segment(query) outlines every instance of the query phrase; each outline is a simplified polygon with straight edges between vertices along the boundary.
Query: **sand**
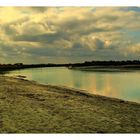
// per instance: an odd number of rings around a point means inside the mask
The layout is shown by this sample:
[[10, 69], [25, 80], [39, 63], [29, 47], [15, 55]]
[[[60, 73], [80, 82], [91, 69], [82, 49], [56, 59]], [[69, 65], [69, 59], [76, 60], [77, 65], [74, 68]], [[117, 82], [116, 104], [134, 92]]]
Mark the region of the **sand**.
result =
[[77, 90], [64, 87], [48, 85], [42, 85], [35, 82], [17, 78], [2, 76], [0, 76], [0, 133], [140, 133], [140, 104], [102, 96], [92, 94]]

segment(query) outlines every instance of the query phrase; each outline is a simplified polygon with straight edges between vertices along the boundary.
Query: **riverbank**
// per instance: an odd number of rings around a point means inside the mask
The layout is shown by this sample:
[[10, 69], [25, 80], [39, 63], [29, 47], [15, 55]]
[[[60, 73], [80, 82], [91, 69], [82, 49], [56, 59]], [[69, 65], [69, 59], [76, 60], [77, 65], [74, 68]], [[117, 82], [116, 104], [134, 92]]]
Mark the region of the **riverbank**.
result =
[[140, 67], [135, 65], [128, 65], [124, 66], [79, 66], [69, 67], [69, 69], [78, 70], [83, 71], [87, 71], [102, 72], [127, 72], [140, 71]]
[[35, 82], [27, 81], [27, 80], [9, 77], [4, 76], [0, 76], [0, 132], [3, 133], [140, 133], [140, 104], [101, 96], [97, 95], [92, 95], [85, 92], [58, 86], [44, 85], [38, 84]]
[[14, 64], [0, 64], [0, 73], [4, 73], [9, 71], [16, 70], [28, 69], [33, 68], [38, 68], [53, 67], [67, 67], [70, 65], [68, 64], [27, 64], [18, 63]]

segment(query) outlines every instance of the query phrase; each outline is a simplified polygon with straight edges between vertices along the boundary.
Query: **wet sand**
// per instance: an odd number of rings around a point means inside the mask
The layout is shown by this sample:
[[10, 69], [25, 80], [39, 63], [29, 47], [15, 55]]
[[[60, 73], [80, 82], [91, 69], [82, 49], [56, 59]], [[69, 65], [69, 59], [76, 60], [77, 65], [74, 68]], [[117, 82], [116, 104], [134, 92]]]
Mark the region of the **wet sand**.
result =
[[62, 87], [49, 85], [42, 85], [35, 82], [22, 79], [3, 76], [0, 76], [0, 132], [3, 133], [140, 133], [140, 104], [102, 96], [90, 94], [83, 91], [72, 89], [66, 87]]

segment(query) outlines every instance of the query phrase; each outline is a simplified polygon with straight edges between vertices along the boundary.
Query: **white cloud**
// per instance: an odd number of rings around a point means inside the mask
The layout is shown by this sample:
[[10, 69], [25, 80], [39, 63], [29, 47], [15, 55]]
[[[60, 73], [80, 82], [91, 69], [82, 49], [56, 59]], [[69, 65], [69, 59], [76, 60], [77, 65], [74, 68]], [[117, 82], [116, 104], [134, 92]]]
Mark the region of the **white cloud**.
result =
[[[114, 55], [120, 59], [122, 55], [122, 50], [126, 50], [125, 55], [123, 55], [127, 57], [126, 53], [139, 53], [140, 47], [133, 45], [135, 44], [139, 44], [139, 40], [133, 39], [135, 34], [135, 30], [139, 30], [140, 26], [139, 22], [140, 20], [140, 15], [138, 11], [122, 8], [116, 7], [63, 7], [59, 8], [51, 7], [35, 7], [37, 8], [29, 7], [2, 7], [0, 10], [0, 43], [2, 47], [3, 54], [13, 54], [18, 56], [21, 54], [26, 56], [30, 56], [30, 59], [36, 57], [38, 60], [42, 58], [53, 57], [58, 56], [65, 55], [65, 57], [75, 56], [79, 57], [90, 56], [103, 59], [103, 56], [112, 59], [113, 55]], [[111, 53], [111, 55], [108, 54]]]

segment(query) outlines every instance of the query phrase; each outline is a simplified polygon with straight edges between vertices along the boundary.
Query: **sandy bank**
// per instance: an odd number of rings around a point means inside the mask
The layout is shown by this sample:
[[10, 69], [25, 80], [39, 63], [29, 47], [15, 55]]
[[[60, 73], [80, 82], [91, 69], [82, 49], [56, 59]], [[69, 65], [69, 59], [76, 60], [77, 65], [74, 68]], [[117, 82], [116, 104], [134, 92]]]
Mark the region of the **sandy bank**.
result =
[[140, 133], [140, 104], [124, 101], [117, 99], [109, 98], [97, 95], [93, 95], [80, 91], [62, 87], [47, 85], [42, 85], [37, 83], [15, 78], [9, 77], [0, 76], [0, 132], [3, 133]]

